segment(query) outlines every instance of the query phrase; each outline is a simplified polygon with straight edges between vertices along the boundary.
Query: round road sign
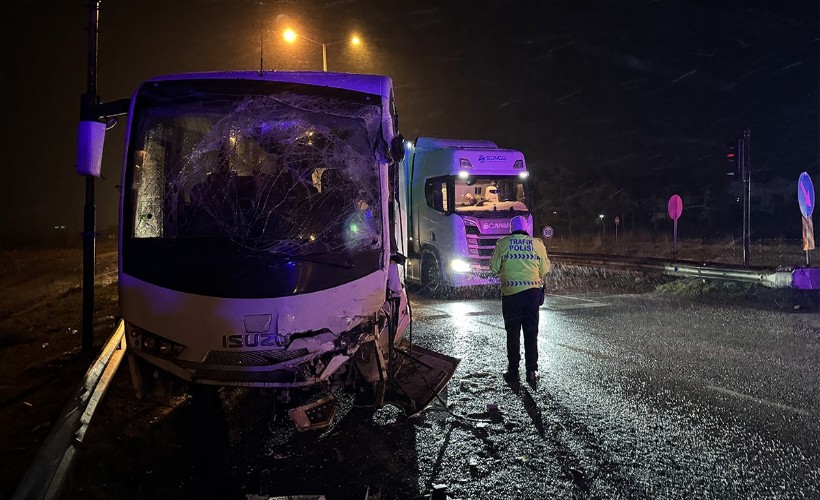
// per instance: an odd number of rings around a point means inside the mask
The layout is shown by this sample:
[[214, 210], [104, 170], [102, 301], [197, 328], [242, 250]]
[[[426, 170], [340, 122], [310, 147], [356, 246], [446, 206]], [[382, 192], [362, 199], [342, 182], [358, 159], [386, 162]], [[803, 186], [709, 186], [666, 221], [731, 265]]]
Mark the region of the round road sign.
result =
[[550, 238], [553, 236], [554, 232], [552, 227], [547, 225], [546, 227], [545, 225], [542, 231], [542, 235], [546, 238]]
[[679, 195], [676, 194], [669, 198], [668, 205], [668, 212], [670, 216], [673, 220], [677, 220], [681, 216], [683, 208], [683, 204], [682, 200]]

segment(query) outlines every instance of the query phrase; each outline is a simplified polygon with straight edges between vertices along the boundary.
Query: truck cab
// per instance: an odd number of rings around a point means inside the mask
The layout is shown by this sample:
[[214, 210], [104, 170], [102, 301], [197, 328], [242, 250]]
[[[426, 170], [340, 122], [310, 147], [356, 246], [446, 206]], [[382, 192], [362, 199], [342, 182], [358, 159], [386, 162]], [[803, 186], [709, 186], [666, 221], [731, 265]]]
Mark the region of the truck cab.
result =
[[408, 209], [408, 256], [407, 281], [421, 285], [429, 294], [438, 295], [456, 287], [498, 284], [498, 277], [490, 272], [489, 263], [496, 244], [500, 238], [509, 234], [511, 218], [524, 215], [532, 225], [530, 210], [531, 197], [524, 154], [516, 150], [499, 148], [495, 143], [485, 140], [461, 140], [420, 137], [413, 143], [407, 143], [403, 169], [406, 202]]

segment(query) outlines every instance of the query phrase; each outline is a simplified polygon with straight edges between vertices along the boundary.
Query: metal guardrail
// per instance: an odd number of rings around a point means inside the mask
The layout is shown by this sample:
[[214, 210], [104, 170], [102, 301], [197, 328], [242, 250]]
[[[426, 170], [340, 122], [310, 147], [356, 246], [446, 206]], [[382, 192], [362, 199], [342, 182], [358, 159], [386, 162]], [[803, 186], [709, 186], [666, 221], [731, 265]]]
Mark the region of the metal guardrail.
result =
[[126, 346], [124, 332], [124, 323], [120, 321], [101, 353], [86, 373], [80, 386], [72, 399], [68, 402], [41, 446], [35, 458], [11, 499], [49, 499], [58, 498], [65, 484], [66, 477], [76, 453], [83, 440], [97, 406], [104, 395], [126, 352]]
[[590, 267], [601, 267], [611, 269], [652, 272], [681, 277], [693, 277], [755, 283], [772, 288], [787, 288], [793, 286], [793, 274], [795, 270], [790, 268], [778, 269], [770, 269], [759, 267], [745, 267], [686, 261], [671, 262], [661, 259], [606, 255], [571, 253], [550, 253], [550, 259], [564, 265]]

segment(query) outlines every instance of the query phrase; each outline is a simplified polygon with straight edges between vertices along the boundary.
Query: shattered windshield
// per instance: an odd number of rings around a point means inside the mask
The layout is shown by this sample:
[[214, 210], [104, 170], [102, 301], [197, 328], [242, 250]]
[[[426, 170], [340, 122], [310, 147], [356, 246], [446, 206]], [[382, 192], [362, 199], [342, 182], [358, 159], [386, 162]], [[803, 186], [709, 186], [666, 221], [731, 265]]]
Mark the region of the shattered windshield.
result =
[[189, 240], [194, 239], [227, 241], [239, 248], [265, 254], [290, 256], [332, 252], [355, 253], [381, 247], [381, 215], [378, 167], [380, 144], [380, 101], [374, 96], [338, 91], [317, 90], [313, 87], [253, 82], [252, 93], [247, 82], [215, 82], [175, 82], [146, 89], [138, 98], [138, 118], [132, 138], [129, 201], [125, 216], [130, 218], [130, 236], [135, 239]]
[[525, 184], [519, 177], [477, 177], [473, 176], [466, 179], [455, 177], [455, 212], [480, 216], [484, 212], [490, 212], [500, 210], [504, 210], [516, 212], [528, 212]]

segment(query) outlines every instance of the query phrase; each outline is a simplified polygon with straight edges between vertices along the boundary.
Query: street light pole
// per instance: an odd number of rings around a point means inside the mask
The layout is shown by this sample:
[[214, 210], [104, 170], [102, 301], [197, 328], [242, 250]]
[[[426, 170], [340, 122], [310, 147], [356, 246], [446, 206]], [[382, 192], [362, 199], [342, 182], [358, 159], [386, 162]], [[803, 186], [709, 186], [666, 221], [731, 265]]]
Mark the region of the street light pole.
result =
[[[82, 354], [91, 354], [93, 350], [93, 327], [96, 229], [95, 182], [94, 176], [88, 174], [85, 178], [85, 190], [84, 223], [82, 236], [83, 244], [82, 289]], [[81, 119], [88, 118], [99, 103], [99, 97], [97, 93], [97, 54], [99, 27], [100, 0], [93, 0], [89, 2], [88, 19], [87, 81], [86, 93], [81, 96]]]
[[[322, 49], [323, 71], [328, 72], [327, 55], [327, 45], [334, 43], [340, 43], [339, 41], [333, 42], [320, 42], [299, 34], [291, 29], [287, 29], [283, 34], [285, 39], [288, 43], [292, 43], [296, 38], [300, 38], [317, 45], [320, 45]], [[358, 46], [361, 42], [357, 35], [352, 37], [351, 43]]]
[[323, 69], [324, 73], [328, 71], [327, 62], [327, 44], [323, 42], [319, 42], [311, 39], [302, 35], [297, 34], [293, 32], [294, 37], [302, 38], [310, 42], [322, 46]]

